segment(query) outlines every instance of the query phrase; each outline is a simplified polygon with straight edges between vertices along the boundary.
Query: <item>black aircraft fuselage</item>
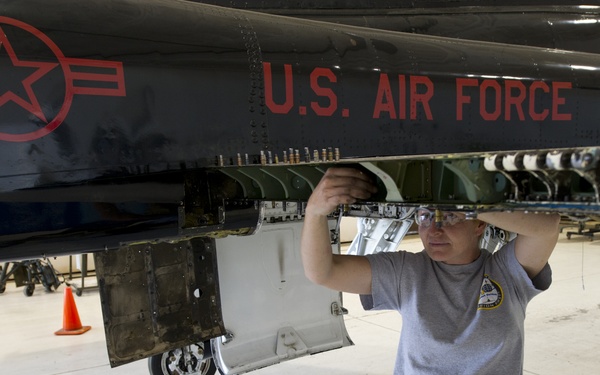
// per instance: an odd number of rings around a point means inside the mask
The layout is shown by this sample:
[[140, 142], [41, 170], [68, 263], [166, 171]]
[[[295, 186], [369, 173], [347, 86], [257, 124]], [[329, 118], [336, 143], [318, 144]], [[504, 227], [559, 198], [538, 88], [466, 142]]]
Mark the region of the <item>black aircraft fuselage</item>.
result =
[[[116, 0], [88, 1], [5, 1], [0, 8], [2, 81], [0, 131], [2, 162], [0, 166], [0, 234], [1, 258], [26, 257], [112, 248], [121, 242], [179, 235], [178, 212], [186, 200], [185, 175], [194, 175], [194, 181], [214, 192], [218, 187], [204, 177], [206, 167], [237, 164], [238, 154], [250, 163], [259, 163], [261, 150], [283, 159], [284, 150], [338, 148], [342, 158], [389, 157], [413, 155], [584, 147], [600, 145], [598, 98], [600, 58], [594, 53], [568, 51], [558, 35], [544, 33], [546, 15], [528, 38], [531, 44], [560, 46], [561, 50], [378, 30], [223, 8], [193, 2]], [[393, 30], [409, 29], [460, 37], [465, 28], [452, 24], [453, 16], [475, 18], [486, 7], [470, 13], [468, 8], [455, 8], [448, 14], [428, 8], [423, 15], [377, 16], [356, 17], [357, 10], [329, 19], [363, 21], [362, 26], [399, 23]], [[559, 23], [573, 40], [583, 40], [597, 20], [596, 8], [579, 9], [573, 22]], [[510, 28], [506, 7], [487, 9]], [[492, 40], [503, 33], [488, 28], [480, 37]], [[413, 26], [426, 16], [429, 28]]]

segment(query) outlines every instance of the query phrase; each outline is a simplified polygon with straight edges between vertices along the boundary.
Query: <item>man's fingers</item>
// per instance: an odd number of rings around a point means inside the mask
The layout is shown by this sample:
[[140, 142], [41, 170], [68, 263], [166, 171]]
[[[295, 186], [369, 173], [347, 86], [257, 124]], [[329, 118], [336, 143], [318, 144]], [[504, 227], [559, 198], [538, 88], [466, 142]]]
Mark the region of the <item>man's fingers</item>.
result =
[[353, 168], [341, 168], [337, 167], [337, 168], [332, 167], [327, 170], [325, 175], [341, 177], [348, 177], [357, 179], [365, 181], [371, 183], [373, 182], [367, 174], [360, 170]]
[[329, 168], [323, 178], [326, 184], [331, 187], [351, 188], [347, 191], [343, 191], [343, 193], [348, 193], [351, 191], [358, 195], [352, 195], [363, 199], [369, 196], [365, 196], [365, 192], [372, 194], [376, 192], [377, 190], [371, 178], [366, 174], [358, 169], [350, 168]]
[[335, 195], [346, 198], [347, 197], [355, 200], [358, 199], [368, 199], [372, 194], [370, 187], [372, 185], [366, 185], [364, 186], [360, 183], [355, 182], [355, 184], [351, 185], [347, 185], [341, 186], [337, 188], [334, 188], [335, 192], [331, 192]]
[[315, 189], [310, 198], [308, 203], [311, 212], [322, 214], [327, 214], [336, 209], [339, 204], [351, 204], [359, 200], [369, 199], [377, 190], [370, 177], [360, 170], [349, 168], [329, 168]]

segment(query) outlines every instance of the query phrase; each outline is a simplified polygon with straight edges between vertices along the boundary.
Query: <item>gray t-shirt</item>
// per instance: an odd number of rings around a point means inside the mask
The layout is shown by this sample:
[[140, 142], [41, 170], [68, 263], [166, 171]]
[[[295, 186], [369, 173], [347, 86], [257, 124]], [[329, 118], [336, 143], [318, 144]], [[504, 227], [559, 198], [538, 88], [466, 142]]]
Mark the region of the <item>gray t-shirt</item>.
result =
[[517, 260], [514, 251], [514, 241], [493, 254], [483, 250], [478, 260], [466, 265], [449, 265], [431, 260], [425, 252], [415, 253], [401, 251], [374, 254], [368, 256], [372, 269], [372, 295], [360, 296], [365, 309], [391, 309], [401, 312], [403, 321], [394, 374], [521, 374], [523, 370], [524, 322], [527, 303], [536, 295], [550, 286], [552, 277], [549, 264], [532, 281]]

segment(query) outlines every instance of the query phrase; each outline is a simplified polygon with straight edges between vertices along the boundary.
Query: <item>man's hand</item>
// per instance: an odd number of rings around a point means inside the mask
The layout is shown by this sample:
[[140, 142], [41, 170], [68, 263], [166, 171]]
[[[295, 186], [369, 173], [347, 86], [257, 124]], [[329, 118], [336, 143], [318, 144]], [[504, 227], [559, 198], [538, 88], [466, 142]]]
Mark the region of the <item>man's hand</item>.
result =
[[331, 213], [341, 204], [351, 204], [361, 199], [367, 199], [377, 191], [370, 178], [364, 173], [359, 170], [351, 168], [329, 168], [313, 192], [308, 202], [307, 209], [307, 213], [314, 215], [325, 216]]
[[367, 294], [371, 293], [371, 270], [369, 261], [363, 256], [345, 255], [332, 254], [327, 216], [341, 204], [351, 204], [360, 199], [367, 199], [377, 191], [369, 177], [364, 173], [356, 169], [344, 168], [329, 168], [316, 187], [308, 201], [301, 240], [301, 251], [305, 274], [313, 282], [335, 290], [354, 293]]

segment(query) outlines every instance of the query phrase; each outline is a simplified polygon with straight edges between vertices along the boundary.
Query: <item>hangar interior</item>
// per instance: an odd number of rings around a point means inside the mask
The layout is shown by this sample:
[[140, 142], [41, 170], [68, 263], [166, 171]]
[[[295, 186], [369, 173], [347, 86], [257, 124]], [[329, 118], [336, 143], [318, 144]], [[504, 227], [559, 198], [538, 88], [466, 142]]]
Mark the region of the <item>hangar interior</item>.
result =
[[[577, 228], [565, 227], [550, 261], [553, 271], [553, 283], [549, 290], [536, 297], [529, 305], [525, 325], [526, 329], [524, 374], [562, 375], [566, 373], [591, 374], [598, 372], [597, 354], [600, 350], [600, 267], [600, 241], [584, 236], [573, 236], [567, 240], [566, 232]], [[0, 361], [5, 373], [32, 373], [44, 375], [96, 375], [115, 374], [140, 375], [149, 373], [147, 360], [141, 360], [111, 369], [107, 354], [98, 289], [85, 290], [75, 300], [82, 324], [92, 326], [91, 330], [79, 336], [57, 336], [53, 333], [63, 325], [64, 283], [54, 292], [47, 292], [39, 286], [31, 297], [25, 297], [22, 290], [9, 281], [6, 291], [0, 295], [0, 331], [5, 339], [0, 342]], [[396, 311], [364, 312], [356, 295], [344, 294], [344, 307], [350, 311], [344, 318], [347, 330], [355, 345], [327, 352], [295, 359], [251, 372], [258, 375], [293, 374], [339, 375], [356, 374], [384, 375], [392, 372], [402, 321]], [[399, 247], [411, 251], [421, 251], [421, 242], [417, 235], [408, 234]]]
[[[379, 179], [381, 195], [359, 208], [343, 207], [361, 214], [398, 219], [407, 207], [434, 207], [440, 212], [459, 209], [474, 215], [481, 208], [553, 211], [596, 217], [600, 209], [600, 113], [599, 6], [567, 5], [557, 0], [507, 0], [500, 6], [494, 2], [430, 0], [405, 2], [396, 0], [302, 1], [208, 1], [124, 0], [79, 2], [72, 0], [18, 0], [0, 4], [1, 109], [0, 122], [0, 248], [5, 259], [48, 256], [63, 278], [68, 276], [76, 291], [75, 301], [81, 321], [93, 329], [80, 335], [55, 335], [65, 324], [65, 283], [30, 290], [11, 280], [0, 288], [0, 360], [3, 374], [148, 374], [149, 366], [136, 345], [150, 353], [163, 353], [165, 343], [210, 339], [232, 359], [247, 363], [264, 348], [254, 344], [243, 350], [229, 328], [259, 329], [290, 314], [302, 319], [305, 306], [326, 299], [320, 314], [338, 325], [304, 324], [305, 331], [354, 344], [335, 350], [318, 341], [316, 353], [276, 364], [260, 362], [255, 374], [390, 374], [403, 321], [396, 312], [364, 312], [356, 296], [318, 288], [302, 276], [297, 249], [304, 203], [329, 165], [347, 164], [364, 168]], [[565, 226], [551, 260], [554, 285], [529, 305], [526, 323], [524, 374], [597, 374], [600, 345], [600, 255], [595, 223]], [[296, 343], [294, 325], [270, 331], [269, 351], [284, 359], [314, 353]], [[258, 250], [263, 237], [251, 235], [264, 223], [275, 224], [292, 218], [287, 233], [267, 233], [263, 253], [242, 249], [245, 240]], [[106, 266], [98, 285], [109, 279], [117, 295], [111, 303], [85, 274]], [[420, 239], [410, 233], [399, 248], [420, 252]], [[55, 254], [73, 254], [94, 250], [96, 258], [54, 258]], [[270, 294], [281, 297], [277, 306], [253, 298]], [[229, 260], [227, 270], [216, 269], [216, 254]], [[277, 292], [296, 288], [305, 290], [305, 298]], [[240, 291], [219, 300], [218, 288]], [[355, 233], [342, 233], [345, 252]], [[176, 264], [169, 263], [175, 247], [182, 249]], [[47, 274], [43, 263], [28, 266]], [[228, 253], [213, 244], [228, 242]], [[237, 11], [208, 4], [238, 6]], [[260, 324], [244, 324], [247, 315]], [[191, 310], [173, 308], [190, 302]], [[135, 257], [137, 269], [128, 268]], [[7, 69], [22, 68], [18, 75]]]

